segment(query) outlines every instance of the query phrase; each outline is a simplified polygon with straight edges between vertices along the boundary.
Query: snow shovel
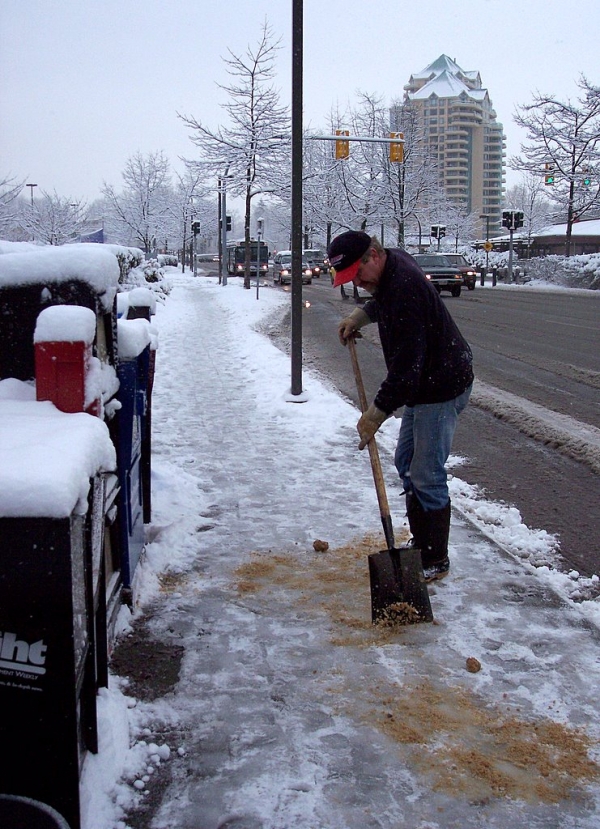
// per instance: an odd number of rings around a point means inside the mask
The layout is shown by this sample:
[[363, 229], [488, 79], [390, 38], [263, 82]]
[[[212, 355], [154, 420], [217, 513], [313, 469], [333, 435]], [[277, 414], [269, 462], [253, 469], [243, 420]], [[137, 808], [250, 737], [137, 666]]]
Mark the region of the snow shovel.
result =
[[[434, 621], [426, 583], [424, 578], [420, 551], [414, 547], [395, 548], [393, 529], [382, 470], [375, 438], [374, 437], [367, 443], [384, 534], [388, 549], [368, 556], [370, 582], [372, 622], [396, 619], [411, 623]], [[349, 338], [348, 344], [362, 413], [368, 408], [366, 395], [358, 361], [354, 338]]]

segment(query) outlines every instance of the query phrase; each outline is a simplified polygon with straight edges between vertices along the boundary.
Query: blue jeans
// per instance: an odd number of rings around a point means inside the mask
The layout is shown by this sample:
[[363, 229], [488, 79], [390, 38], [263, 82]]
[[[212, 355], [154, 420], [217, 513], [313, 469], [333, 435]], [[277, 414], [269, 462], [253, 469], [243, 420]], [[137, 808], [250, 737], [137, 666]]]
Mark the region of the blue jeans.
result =
[[447, 505], [449, 498], [445, 465], [450, 453], [458, 416], [467, 405], [472, 389], [471, 385], [465, 392], [455, 399], [441, 403], [431, 404], [420, 404], [404, 409], [395, 455], [395, 465], [406, 490], [414, 493], [425, 511], [441, 509]]

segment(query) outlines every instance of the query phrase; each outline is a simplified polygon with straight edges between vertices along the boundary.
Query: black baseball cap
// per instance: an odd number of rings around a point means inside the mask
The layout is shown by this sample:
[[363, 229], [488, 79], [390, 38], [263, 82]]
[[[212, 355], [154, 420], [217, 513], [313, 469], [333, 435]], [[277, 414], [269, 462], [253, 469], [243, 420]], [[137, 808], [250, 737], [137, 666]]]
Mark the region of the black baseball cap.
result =
[[371, 237], [363, 231], [346, 231], [333, 239], [328, 249], [328, 256], [330, 264], [335, 269], [334, 287], [347, 283], [353, 280], [360, 266], [361, 259], [368, 250], [371, 244]]

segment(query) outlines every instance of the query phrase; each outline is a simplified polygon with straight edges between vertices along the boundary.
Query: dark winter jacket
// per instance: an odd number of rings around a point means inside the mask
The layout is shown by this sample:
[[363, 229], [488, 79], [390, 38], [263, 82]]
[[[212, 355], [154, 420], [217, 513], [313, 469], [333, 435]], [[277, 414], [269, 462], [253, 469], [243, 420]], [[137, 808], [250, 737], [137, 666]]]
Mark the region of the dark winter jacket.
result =
[[388, 373], [373, 402], [381, 410], [389, 414], [405, 405], [425, 404], [443, 402], [453, 399], [463, 393], [473, 381], [472, 358], [471, 350], [434, 287], [411, 256], [401, 249], [386, 249], [387, 259], [375, 296], [364, 305], [364, 310], [373, 322], [377, 322]]

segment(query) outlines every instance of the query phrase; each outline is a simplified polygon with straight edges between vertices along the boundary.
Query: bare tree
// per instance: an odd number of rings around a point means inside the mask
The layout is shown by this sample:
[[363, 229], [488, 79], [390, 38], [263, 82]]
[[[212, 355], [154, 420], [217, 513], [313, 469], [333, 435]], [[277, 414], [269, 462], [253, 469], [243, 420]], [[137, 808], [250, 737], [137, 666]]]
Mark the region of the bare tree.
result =
[[420, 224], [424, 214], [428, 213], [428, 205], [439, 188], [436, 165], [423, 149], [422, 135], [415, 113], [408, 107], [392, 107], [396, 113], [401, 112], [401, 119], [392, 130], [404, 132], [404, 161], [400, 163], [390, 160], [390, 146], [387, 140], [390, 134], [390, 111], [380, 96], [359, 91], [357, 106], [344, 113], [333, 111], [330, 115], [330, 132], [347, 127], [351, 135], [368, 139], [381, 139], [381, 143], [370, 141], [350, 143], [350, 156], [343, 160], [334, 161], [332, 147], [328, 148], [330, 169], [321, 163], [320, 175], [325, 186], [323, 196], [330, 222], [339, 228], [381, 228], [382, 236], [386, 228], [391, 229], [397, 245], [404, 246], [407, 223], [411, 220]]
[[561, 207], [566, 215], [567, 228], [565, 246], [565, 255], [570, 256], [572, 227], [584, 214], [600, 205], [600, 88], [591, 85], [582, 74], [576, 85], [582, 92], [575, 103], [558, 101], [555, 97], [536, 93], [531, 104], [518, 107], [514, 119], [516, 123], [527, 131], [528, 144], [521, 144], [521, 155], [511, 158], [510, 165], [513, 169], [532, 173], [540, 176], [553, 175], [553, 184], [547, 188], [549, 198]]
[[202, 176], [200, 171], [187, 168], [183, 176], [178, 173], [172, 201], [172, 212], [176, 228], [175, 235], [181, 234], [182, 244], [182, 274], [185, 270], [185, 258], [188, 229], [191, 234], [191, 224], [192, 218], [200, 223], [200, 236], [205, 237], [211, 235], [210, 231], [211, 221], [214, 222], [211, 206], [206, 197], [209, 191], [202, 183]]
[[115, 217], [134, 242], [142, 248], [146, 254], [156, 248], [157, 242], [173, 232], [172, 190], [170, 184], [170, 164], [164, 153], [160, 151], [144, 155], [139, 152], [129, 158], [122, 174], [124, 185], [123, 192], [117, 193], [112, 185], [104, 184], [103, 193]]
[[335, 144], [331, 141], [325, 141], [319, 138], [320, 133], [326, 132], [331, 135], [350, 121], [351, 115], [347, 112], [342, 113], [336, 106], [330, 113], [327, 126], [324, 130], [306, 131], [304, 136], [303, 167], [303, 193], [305, 224], [312, 229], [312, 236], [318, 235], [323, 238], [327, 247], [333, 235], [341, 229], [350, 229], [356, 226], [357, 218], [349, 190], [355, 171], [349, 170], [352, 166], [352, 154], [346, 160], [338, 160], [335, 156]]
[[404, 105], [393, 101], [391, 110], [395, 113], [394, 131], [404, 133], [404, 159], [402, 163], [391, 162], [387, 150], [383, 160], [385, 173], [386, 201], [389, 205], [388, 214], [392, 216], [397, 229], [397, 245], [404, 247], [407, 225], [416, 223], [421, 228], [422, 221], [429, 223], [428, 206], [442, 195], [445, 202], [445, 197], [440, 191], [437, 161], [427, 151], [423, 136], [423, 129], [416, 111], [408, 104]]
[[60, 245], [74, 241], [85, 228], [87, 209], [85, 203], [66, 197], [59, 197], [55, 191], [52, 195], [42, 190], [40, 198], [36, 199], [35, 204], [23, 206], [20, 223], [36, 241], [40, 241], [50, 245]]
[[553, 217], [551, 204], [546, 197], [544, 181], [538, 174], [526, 173], [520, 183], [506, 190], [506, 204], [513, 208], [523, 212], [523, 231], [527, 236], [528, 244], [527, 249], [529, 251], [534, 234], [550, 223]]
[[444, 218], [446, 226], [446, 239], [454, 244], [454, 251], [458, 252], [460, 242], [470, 240], [474, 238], [476, 229], [478, 222], [478, 212], [469, 212], [466, 206], [455, 202], [448, 202], [445, 207], [444, 214]]
[[200, 160], [187, 162], [193, 167], [199, 167], [217, 177], [226, 173], [232, 178], [227, 186], [230, 193], [243, 197], [245, 201], [244, 226], [246, 253], [244, 287], [250, 288], [250, 272], [251, 204], [255, 196], [281, 192], [282, 188], [289, 185], [290, 143], [290, 120], [288, 108], [280, 104], [279, 92], [271, 83], [275, 73], [275, 59], [280, 41], [273, 42], [272, 30], [265, 21], [258, 44], [255, 48], [248, 46], [245, 55], [236, 55], [228, 49], [230, 57], [223, 60], [232, 79], [230, 86], [219, 86], [230, 98], [223, 108], [230, 118], [230, 126], [220, 127], [214, 131], [192, 116], [179, 115], [184, 124], [192, 131], [191, 140], [200, 150]]
[[18, 208], [17, 199], [25, 185], [25, 180], [21, 181], [17, 181], [14, 176], [5, 176], [0, 179], [0, 233], [5, 234], [8, 230], [13, 230], [18, 223], [18, 216], [19, 212]]

